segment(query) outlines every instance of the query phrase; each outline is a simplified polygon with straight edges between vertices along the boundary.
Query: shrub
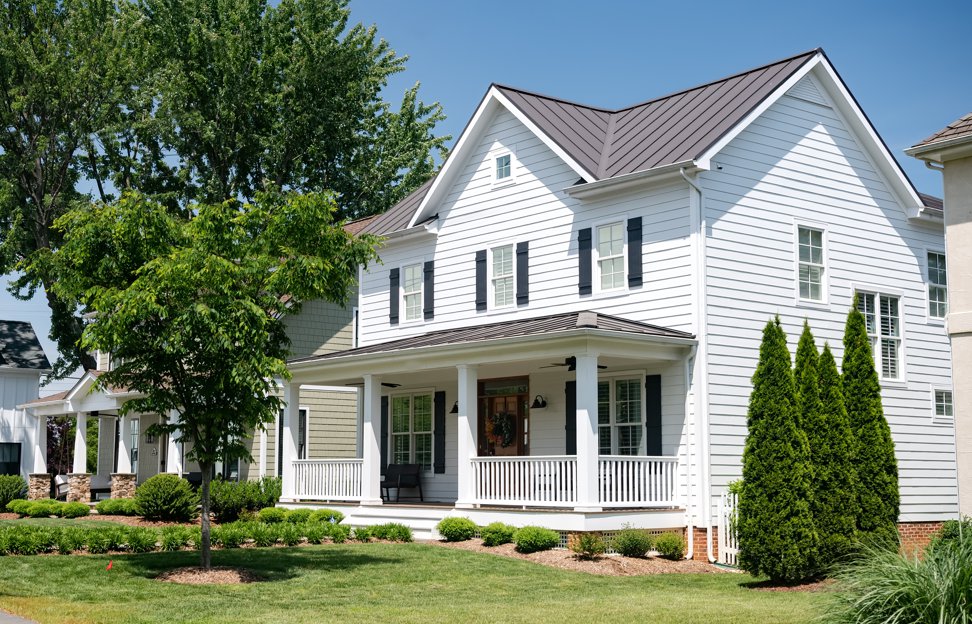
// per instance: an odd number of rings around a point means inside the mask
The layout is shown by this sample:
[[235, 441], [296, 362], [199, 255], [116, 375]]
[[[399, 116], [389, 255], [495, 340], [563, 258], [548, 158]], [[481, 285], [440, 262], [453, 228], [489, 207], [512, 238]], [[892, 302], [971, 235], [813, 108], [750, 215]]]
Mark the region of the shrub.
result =
[[280, 494], [280, 479], [276, 478], [266, 477], [258, 481], [244, 481], [234, 482], [217, 479], [210, 483], [210, 509], [219, 523], [227, 523], [242, 519], [249, 513], [255, 512], [266, 507], [272, 507], [278, 502]]
[[114, 551], [120, 551], [123, 544], [127, 542], [128, 536], [127, 532], [124, 528], [106, 527], [89, 528], [86, 532], [86, 543], [88, 548], [88, 552], [94, 554], [101, 554]]
[[560, 540], [560, 536], [558, 532], [545, 528], [534, 526], [526, 526], [517, 530], [512, 537], [516, 545], [516, 550], [522, 553], [531, 553], [551, 549], [557, 546]]
[[342, 522], [345, 516], [342, 512], [336, 510], [325, 508], [324, 508], [313, 511], [310, 517], [310, 521], [315, 522], [321, 522], [338, 523]]
[[357, 541], [367, 542], [371, 540], [372, 536], [372, 527], [355, 527], [353, 530], [353, 538]]
[[284, 522], [287, 515], [287, 510], [276, 507], [268, 507], [260, 510], [259, 513], [259, 517], [260, 521], [269, 524]]
[[158, 533], [154, 530], [143, 527], [130, 527], [127, 531], [126, 540], [126, 544], [129, 551], [135, 553], [141, 553], [154, 551], [157, 547], [158, 537]]
[[297, 546], [301, 541], [303, 536], [299, 526], [291, 523], [287, 523], [280, 526], [279, 533], [280, 539], [286, 546]]
[[626, 527], [616, 533], [611, 542], [613, 550], [625, 557], [643, 557], [652, 549], [654, 540], [648, 532], [643, 530]]
[[606, 549], [604, 540], [600, 534], [596, 533], [582, 533], [577, 535], [571, 540], [570, 549], [582, 559], [593, 560], [604, 553]]
[[329, 534], [333, 543], [342, 543], [346, 541], [350, 538], [351, 528], [346, 525], [336, 524], [330, 524]]
[[134, 516], [138, 515], [138, 510], [134, 499], [124, 498], [111, 498], [102, 500], [97, 503], [95, 508], [98, 514], [105, 515]]
[[664, 558], [672, 560], [678, 560], [683, 558], [685, 554], [685, 542], [682, 535], [672, 532], [666, 532], [655, 538], [654, 549]]
[[309, 544], [321, 544], [329, 535], [328, 525], [318, 522], [309, 522], [300, 526], [301, 531]]
[[52, 516], [57, 515], [62, 504], [57, 501], [49, 499], [43, 499], [29, 502], [26, 508], [26, 515], [32, 518], [46, 518]]
[[412, 530], [408, 527], [399, 523], [387, 523], [371, 526], [371, 535], [378, 539], [399, 542], [409, 542], [413, 541]]
[[74, 527], [66, 527], [60, 533], [57, 543], [57, 551], [61, 554], [70, 554], [82, 550], [85, 544], [86, 530]]
[[199, 502], [198, 496], [192, 489], [187, 481], [175, 475], [162, 473], [148, 479], [137, 488], [134, 500], [139, 514], [147, 519], [166, 521], [188, 521], [196, 516]]
[[213, 531], [213, 541], [217, 544], [229, 549], [239, 548], [242, 543], [247, 539], [247, 533], [246, 528], [238, 523], [229, 523], [216, 527]]
[[484, 546], [491, 547], [512, 542], [516, 528], [500, 522], [494, 522], [481, 529], [481, 534]]
[[838, 570], [836, 588], [826, 621], [836, 623], [874, 624], [887, 622], [930, 623], [934, 624], [968, 622], [972, 606], [972, 534], [963, 531], [962, 537], [926, 551], [922, 557], [899, 554], [896, 549], [870, 545], [864, 547], [862, 556]]
[[66, 518], [76, 518], [88, 516], [90, 512], [90, 508], [87, 504], [80, 502], [70, 502], [60, 506], [56, 513], [61, 517]]
[[446, 542], [456, 542], [469, 540], [474, 536], [477, 529], [476, 524], [470, 519], [463, 517], [446, 517], [437, 524], [436, 529]]
[[256, 546], [263, 547], [273, 546], [277, 540], [277, 536], [276, 525], [270, 525], [260, 522], [258, 522], [251, 525], [249, 532], [251, 538]]
[[941, 528], [932, 538], [929, 549], [939, 548], [950, 544], [957, 541], [963, 536], [972, 535], [972, 517], [966, 516], [959, 520], [948, 520], [944, 522]]
[[288, 511], [286, 515], [286, 521], [295, 524], [302, 524], [308, 522], [312, 513], [311, 509], [302, 508], [294, 509]]
[[164, 527], [161, 532], [161, 550], [169, 552], [178, 551], [185, 547], [189, 544], [191, 537], [191, 531], [188, 527], [174, 526], [172, 527]]
[[19, 526], [7, 530], [7, 549], [10, 554], [23, 555], [34, 555], [43, 551], [42, 539], [35, 527], [27, 526]]
[[20, 475], [0, 475], [0, 509], [4, 509], [12, 500], [25, 499], [27, 495], [27, 483]]
[[7, 503], [5, 507], [7, 511], [23, 516], [27, 515], [27, 510], [32, 502], [24, 499], [15, 499]]

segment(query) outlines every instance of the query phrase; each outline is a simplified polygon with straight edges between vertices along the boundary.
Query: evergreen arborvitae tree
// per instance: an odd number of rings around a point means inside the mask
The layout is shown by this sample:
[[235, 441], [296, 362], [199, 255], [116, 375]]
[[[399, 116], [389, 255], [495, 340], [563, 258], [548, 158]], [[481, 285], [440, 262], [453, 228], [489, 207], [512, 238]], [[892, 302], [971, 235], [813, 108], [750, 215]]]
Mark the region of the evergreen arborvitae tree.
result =
[[[799, 340], [796, 355], [794, 375], [797, 397], [797, 408], [795, 416], [798, 424], [810, 440], [810, 429], [820, 425], [820, 401], [817, 370], [819, 355], [809, 325], [805, 319], [803, 331]], [[814, 450], [811, 445], [811, 457]]]
[[817, 558], [817, 538], [810, 510], [811, 474], [806, 436], [797, 425], [795, 417], [796, 401], [793, 373], [785, 336], [778, 318], [765, 326], [757, 369], [752, 379], [753, 385], [747, 421], [748, 433], [743, 458], [743, 481], [738, 510], [739, 560], [742, 568], [754, 575], [768, 575], [773, 581], [794, 582], [815, 574], [814, 562]]
[[816, 426], [805, 425], [814, 470], [813, 493], [811, 507], [819, 539], [820, 564], [824, 570], [845, 558], [856, 549], [856, 519], [860, 513], [857, 498], [858, 480], [853, 458], [854, 440], [847, 417], [839, 373], [829, 346], [826, 342], [817, 364], [819, 385], [819, 421]]
[[858, 479], [857, 497], [860, 508], [857, 521], [860, 537], [866, 541], [897, 540], [896, 522], [898, 517], [900, 498], [898, 486], [897, 466], [889, 424], [884, 417], [878, 377], [875, 367], [871, 342], [868, 336], [864, 315], [857, 309], [856, 300], [848, 315], [844, 338], [844, 352], [842, 364], [842, 385], [846, 411], [854, 438], [854, 463], [857, 467]]

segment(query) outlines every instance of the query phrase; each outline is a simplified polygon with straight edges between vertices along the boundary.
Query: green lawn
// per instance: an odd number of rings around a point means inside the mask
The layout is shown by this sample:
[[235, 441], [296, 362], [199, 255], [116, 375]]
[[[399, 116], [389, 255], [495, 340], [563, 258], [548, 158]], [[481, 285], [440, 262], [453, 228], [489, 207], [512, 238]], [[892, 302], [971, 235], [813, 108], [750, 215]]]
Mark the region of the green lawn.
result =
[[[185, 586], [153, 581], [153, 577], [165, 569], [197, 563], [197, 553], [190, 552], [116, 556], [70, 556], [0, 557], [0, 607], [44, 623], [242, 622], [292, 624], [310, 622], [570, 622], [812, 622], [819, 613], [827, 596], [800, 592], [764, 592], [744, 587], [751, 577], [736, 574], [668, 575], [645, 577], [601, 577], [553, 569], [523, 561], [420, 544], [397, 545], [373, 543], [290, 548], [227, 550], [214, 552], [214, 565], [244, 566], [265, 577], [266, 582], [234, 586]], [[110, 557], [114, 561], [112, 570], [105, 569]]]

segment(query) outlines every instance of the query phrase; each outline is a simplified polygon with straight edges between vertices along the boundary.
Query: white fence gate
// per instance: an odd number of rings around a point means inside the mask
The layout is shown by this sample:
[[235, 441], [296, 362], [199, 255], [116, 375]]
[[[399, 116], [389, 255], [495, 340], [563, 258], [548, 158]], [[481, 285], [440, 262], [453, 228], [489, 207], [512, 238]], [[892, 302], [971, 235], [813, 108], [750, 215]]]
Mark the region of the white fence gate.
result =
[[721, 494], [719, 508], [718, 539], [718, 562], [726, 565], [738, 566], [738, 537], [736, 526], [738, 494], [728, 493]]

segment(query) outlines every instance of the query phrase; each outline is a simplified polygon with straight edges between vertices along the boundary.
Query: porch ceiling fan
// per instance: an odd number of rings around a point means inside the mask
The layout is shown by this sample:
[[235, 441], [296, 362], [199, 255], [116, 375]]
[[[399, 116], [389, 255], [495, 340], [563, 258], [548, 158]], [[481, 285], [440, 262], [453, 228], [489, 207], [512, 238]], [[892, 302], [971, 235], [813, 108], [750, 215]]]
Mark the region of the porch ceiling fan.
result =
[[[539, 368], [567, 367], [568, 371], [576, 371], [576, 358], [573, 356], [565, 358], [564, 363], [552, 363], [546, 366], [543, 366]], [[608, 367], [606, 365], [598, 364], [597, 367], [600, 370], [606, 369]]]

